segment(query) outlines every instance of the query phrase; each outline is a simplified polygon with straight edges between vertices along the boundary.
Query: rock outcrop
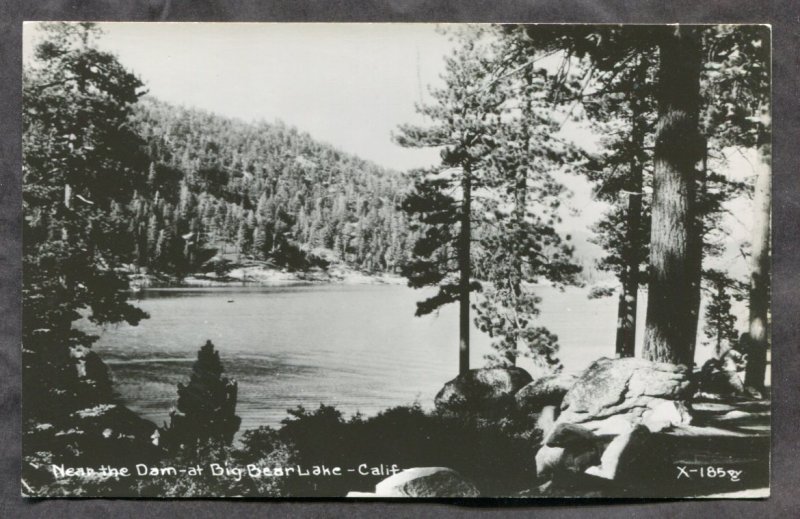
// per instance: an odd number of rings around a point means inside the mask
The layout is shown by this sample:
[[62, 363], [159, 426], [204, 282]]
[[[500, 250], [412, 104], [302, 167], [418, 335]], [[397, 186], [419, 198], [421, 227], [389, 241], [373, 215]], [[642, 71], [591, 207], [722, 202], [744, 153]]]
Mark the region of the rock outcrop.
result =
[[495, 367], [493, 368], [473, 369], [447, 382], [435, 397], [435, 406], [438, 411], [445, 414], [466, 414], [499, 413], [514, 406], [514, 394], [533, 380], [527, 371], [517, 367]]
[[[600, 358], [584, 371], [564, 397], [558, 423], [568, 423], [579, 424], [599, 434], [620, 434], [630, 430], [630, 424], [642, 423], [646, 418], [656, 416], [650, 423], [663, 422], [664, 418], [669, 416], [668, 425], [688, 424], [691, 418], [684, 403], [693, 395], [688, 369], [683, 366], [654, 362], [632, 358], [616, 359]], [[676, 411], [670, 414], [664, 410], [665, 403], [673, 403]]]
[[557, 410], [560, 407], [564, 397], [568, 391], [576, 381], [576, 377], [572, 375], [560, 373], [541, 378], [531, 382], [518, 391], [515, 395], [516, 406], [519, 411], [529, 414], [538, 413], [546, 406], [556, 406]]
[[454, 470], [444, 467], [422, 467], [408, 469], [383, 480], [376, 485], [374, 493], [360, 492], [349, 492], [346, 497], [393, 498], [405, 497], [418, 498], [430, 498], [477, 497], [481, 494], [474, 485]]

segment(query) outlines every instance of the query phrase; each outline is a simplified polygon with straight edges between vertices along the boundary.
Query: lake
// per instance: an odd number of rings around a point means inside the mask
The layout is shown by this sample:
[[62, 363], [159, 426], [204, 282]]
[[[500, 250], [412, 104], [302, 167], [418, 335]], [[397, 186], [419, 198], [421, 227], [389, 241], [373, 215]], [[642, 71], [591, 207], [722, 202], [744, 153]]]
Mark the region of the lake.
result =
[[[334, 405], [348, 415], [358, 411], [369, 416], [389, 407], [418, 401], [426, 408], [432, 408], [433, 398], [442, 385], [458, 373], [458, 306], [443, 307], [438, 314], [414, 318], [415, 303], [427, 293], [396, 285], [317, 285], [303, 286], [144, 290], [137, 304], [151, 315], [137, 326], [120, 325], [104, 329], [94, 348], [110, 366], [120, 398], [132, 409], [161, 426], [176, 401], [176, 383], [188, 381], [198, 348], [210, 339], [218, 349], [228, 377], [237, 379], [239, 387], [237, 413], [242, 419], [241, 431], [261, 425], [278, 426], [289, 408]], [[599, 356], [614, 356], [616, 298], [589, 300], [585, 290], [573, 288], [561, 292], [547, 286], [535, 289], [543, 299], [539, 322], [558, 335], [561, 348], [560, 357], [567, 371], [578, 372]], [[484, 355], [491, 352], [489, 337], [472, 329], [471, 367], [484, 366]]]

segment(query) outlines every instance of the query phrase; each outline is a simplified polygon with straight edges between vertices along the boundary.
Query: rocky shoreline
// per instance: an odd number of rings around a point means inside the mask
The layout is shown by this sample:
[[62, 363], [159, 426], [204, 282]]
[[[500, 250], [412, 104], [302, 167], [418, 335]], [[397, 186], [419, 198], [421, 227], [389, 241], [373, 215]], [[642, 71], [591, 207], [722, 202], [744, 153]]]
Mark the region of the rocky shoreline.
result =
[[314, 269], [306, 271], [289, 271], [257, 265], [243, 265], [222, 274], [212, 272], [191, 274], [182, 278], [160, 274], [134, 273], [130, 275], [131, 288], [134, 292], [142, 289], [155, 288], [184, 288], [262, 286], [277, 286], [311, 284], [377, 285], [405, 285], [407, 280], [397, 275], [385, 273], [365, 273], [343, 266], [337, 266], [326, 269]]

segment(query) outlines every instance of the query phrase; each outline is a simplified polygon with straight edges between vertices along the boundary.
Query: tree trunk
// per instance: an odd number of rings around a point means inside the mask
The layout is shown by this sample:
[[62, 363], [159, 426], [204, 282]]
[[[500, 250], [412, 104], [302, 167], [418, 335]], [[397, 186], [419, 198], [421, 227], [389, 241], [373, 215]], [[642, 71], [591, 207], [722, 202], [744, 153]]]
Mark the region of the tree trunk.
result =
[[754, 212], [752, 238], [749, 326], [750, 342], [745, 377], [745, 385], [761, 391], [765, 388], [766, 356], [769, 345], [770, 267], [771, 168], [769, 144], [761, 144], [758, 149], [757, 173], [754, 196]]
[[[722, 322], [723, 316], [721, 315], [717, 317], [716, 336], [716, 342], [715, 355], [718, 360], [722, 357], [722, 334], [723, 336]], [[717, 300], [722, 301], [725, 296], [724, 289], [722, 282], [718, 282], [717, 287]]]
[[[699, 209], [693, 212], [694, 216], [693, 221], [695, 229], [691, 235], [690, 247], [688, 253], [689, 269], [692, 289], [691, 298], [691, 304], [689, 314], [690, 318], [686, 326], [686, 333], [691, 338], [690, 351], [687, 356], [690, 362], [687, 366], [692, 366], [695, 354], [701, 302], [702, 270], [703, 250], [706, 231], [705, 224], [705, 213]], [[701, 146], [701, 166], [697, 172], [696, 179], [694, 183], [696, 199], [704, 204], [707, 204], [707, 191], [706, 187], [707, 171], [707, 142], [704, 137], [700, 136], [697, 144]]]
[[[631, 157], [629, 167], [629, 176], [627, 188], [629, 192], [628, 208], [626, 222], [626, 245], [627, 251], [622, 279], [622, 288], [619, 299], [616, 344], [616, 357], [634, 357], [639, 280], [642, 204], [643, 174], [643, 165], [637, 154], [644, 146], [644, 129], [641, 124], [642, 108], [639, 100], [633, 99], [631, 103]], [[639, 79], [644, 83], [648, 64], [641, 62]]]
[[641, 166], [638, 165], [638, 188], [633, 188], [629, 199], [627, 228], [626, 232], [628, 243], [630, 248], [622, 284], [622, 290], [619, 298], [618, 317], [616, 341], [616, 357], [635, 357], [635, 340], [638, 298], [639, 274], [639, 264], [640, 260], [638, 252], [639, 247], [642, 203]]
[[[528, 164], [524, 162], [518, 165], [515, 172], [514, 195], [514, 208], [513, 217], [517, 224], [516, 234], [513, 238], [512, 249], [515, 255], [510, 259], [513, 263], [513, 270], [516, 278], [509, 281], [513, 292], [514, 310], [515, 317], [517, 312], [517, 300], [522, 294], [522, 282], [524, 275], [522, 236], [522, 230], [527, 211]], [[531, 141], [529, 126], [524, 122], [533, 119], [532, 95], [533, 76], [531, 67], [525, 67], [524, 79], [526, 87], [524, 93], [526, 100], [523, 110], [523, 134], [522, 139], [524, 143], [526, 152], [530, 151]], [[519, 339], [514, 342], [512, 351], [506, 352], [506, 356], [511, 366], [515, 367], [521, 344]], [[516, 325], [518, 332], [521, 326]], [[518, 324], [518, 318], [513, 320]]]
[[[522, 225], [525, 219], [527, 198], [527, 166], [519, 167], [516, 173], [514, 199], [515, 199], [514, 218], [517, 224], [516, 232], [512, 239], [514, 242], [512, 246], [514, 253], [511, 259], [513, 266], [514, 279], [509, 279], [510, 288], [513, 293], [513, 298], [514, 314], [516, 315], [518, 309], [517, 300], [522, 294], [523, 265], [521, 241]], [[511, 351], [506, 352], [506, 356], [511, 366], [516, 366], [516, 361], [519, 354], [520, 346], [518, 339], [513, 345]], [[521, 328], [518, 324], [515, 324], [518, 333]], [[518, 319], [515, 318], [513, 322], [518, 323]]]
[[650, 274], [644, 345], [644, 358], [649, 360], [693, 365], [697, 313], [694, 303], [699, 293], [700, 270], [696, 219], [696, 164], [702, 156], [704, 143], [698, 129], [699, 95], [699, 74], [701, 66], [701, 51], [698, 31], [695, 27], [665, 27], [666, 33], [660, 42], [659, 93], [659, 117], [656, 133], [650, 249]]
[[463, 194], [461, 212], [461, 218], [458, 255], [460, 275], [459, 290], [460, 315], [459, 320], [459, 374], [465, 374], [469, 369], [470, 321], [470, 309], [471, 241], [471, 173], [469, 167], [465, 166], [462, 181], [462, 188]]
[[[72, 186], [67, 182], [64, 186], [64, 199], [63, 203], [65, 210], [65, 220], [69, 218], [69, 216], [72, 206]], [[61, 231], [62, 235], [62, 241], [68, 241], [69, 235], [66, 223], [62, 227]]]

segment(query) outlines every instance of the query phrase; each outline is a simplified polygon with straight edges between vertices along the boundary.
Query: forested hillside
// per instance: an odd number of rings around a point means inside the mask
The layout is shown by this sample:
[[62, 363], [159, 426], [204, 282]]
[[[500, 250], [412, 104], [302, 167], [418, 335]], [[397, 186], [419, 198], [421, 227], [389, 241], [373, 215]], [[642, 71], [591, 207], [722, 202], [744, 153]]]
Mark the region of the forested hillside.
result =
[[224, 270], [226, 260], [263, 259], [276, 267], [300, 270], [333, 258], [369, 272], [391, 272], [397, 269], [407, 249], [408, 234], [404, 214], [396, 209], [397, 199], [408, 183], [402, 175], [341, 152], [283, 124], [251, 124], [192, 109], [172, 106], [146, 97], [138, 102], [135, 111], [135, 131], [145, 140], [151, 162], [145, 183], [134, 195], [129, 208], [129, 229], [135, 237], [133, 256], [136, 266], [179, 275], [211, 266]]

